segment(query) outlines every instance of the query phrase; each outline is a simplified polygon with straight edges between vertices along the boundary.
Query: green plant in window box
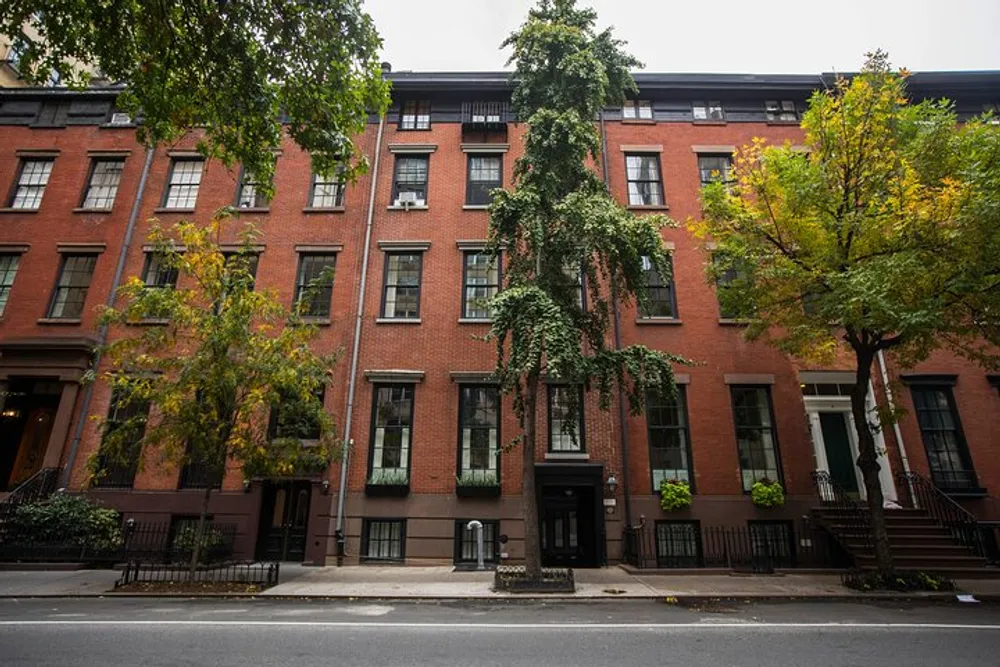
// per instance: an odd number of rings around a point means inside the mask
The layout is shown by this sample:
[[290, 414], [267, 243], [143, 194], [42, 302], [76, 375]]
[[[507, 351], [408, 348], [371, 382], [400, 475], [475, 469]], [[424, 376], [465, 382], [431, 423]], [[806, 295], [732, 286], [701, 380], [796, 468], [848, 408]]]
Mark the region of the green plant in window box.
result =
[[783, 488], [779, 482], [766, 478], [761, 478], [752, 485], [750, 494], [752, 502], [758, 507], [767, 508], [782, 507], [785, 503], [785, 496]]
[[685, 481], [677, 479], [663, 479], [660, 484], [660, 505], [663, 510], [668, 511], [677, 511], [689, 508], [692, 503], [692, 495], [689, 484]]
[[377, 469], [372, 472], [367, 483], [371, 485], [388, 486], [404, 486], [409, 484], [408, 471], [403, 469]]
[[495, 472], [491, 471], [480, 471], [468, 470], [456, 476], [456, 485], [460, 487], [490, 488], [499, 486], [499, 480]]

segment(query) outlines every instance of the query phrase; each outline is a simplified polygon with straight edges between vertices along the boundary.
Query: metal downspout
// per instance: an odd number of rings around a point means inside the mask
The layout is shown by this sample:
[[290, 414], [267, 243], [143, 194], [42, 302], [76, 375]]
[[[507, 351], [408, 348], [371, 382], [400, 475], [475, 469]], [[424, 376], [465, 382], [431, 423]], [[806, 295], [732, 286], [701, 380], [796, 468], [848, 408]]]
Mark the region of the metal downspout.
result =
[[[914, 507], [918, 509], [918, 503], [913, 486], [913, 482], [910, 476], [910, 468], [907, 454], [900, 427], [897, 420], [893, 419], [893, 429], [900, 455], [902, 465], [906, 476], [909, 495]], [[895, 414], [895, 405], [892, 391], [890, 387], [886, 364], [883, 350], [878, 350], [877, 357], [883, 386], [890, 409]]]
[[[632, 521], [629, 479], [629, 445], [629, 437], [627, 415], [625, 404], [626, 398], [623, 387], [619, 383], [618, 390], [618, 406], [620, 429], [622, 435], [621, 452], [621, 483], [623, 491], [624, 517], [626, 528], [631, 527]], [[619, 351], [622, 347], [621, 336], [620, 309], [616, 291], [612, 288], [611, 297], [613, 313], [613, 332], [615, 349]], [[605, 114], [603, 108], [600, 114], [600, 123], [602, 147], [602, 163], [603, 181], [610, 191], [607, 151], [607, 138], [605, 124]]]
[[[146, 158], [129, 218], [118, 258], [116, 269], [106, 302], [107, 307], [113, 307], [116, 297], [116, 293], [123, 275], [128, 253], [149, 173], [155, 152], [155, 146], [146, 150]], [[85, 388], [77, 421], [66, 464], [61, 473], [60, 487], [68, 487], [80, 444], [83, 430], [92, 399], [94, 382], [89, 382]], [[92, 367], [97, 373], [102, 355], [102, 348], [106, 343], [108, 331], [107, 325], [102, 325], [99, 331], [98, 341]]]
[[344, 532], [344, 513], [349, 459], [353, 443], [351, 436], [363, 316], [373, 223], [375, 200], [380, 162], [384, 123], [384, 113], [379, 119], [374, 159], [373, 164], [361, 272], [352, 349], [344, 433], [345, 446], [341, 464], [336, 517], [337, 565], [342, 566], [346, 540]]

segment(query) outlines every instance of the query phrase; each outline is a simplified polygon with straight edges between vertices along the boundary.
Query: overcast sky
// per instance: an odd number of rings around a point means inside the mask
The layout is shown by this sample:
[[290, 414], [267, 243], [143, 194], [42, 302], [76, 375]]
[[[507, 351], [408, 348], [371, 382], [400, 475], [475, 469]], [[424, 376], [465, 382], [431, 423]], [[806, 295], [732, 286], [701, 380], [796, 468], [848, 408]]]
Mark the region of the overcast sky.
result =
[[[598, 10], [600, 28], [613, 24], [619, 37], [628, 41], [631, 52], [645, 63], [647, 71], [680, 72], [812, 73], [857, 70], [865, 52], [879, 47], [889, 52], [892, 64], [916, 70], [1000, 69], [1000, 0], [655, 0], [581, 0], [581, 4]], [[365, 0], [365, 4], [384, 40], [384, 57], [396, 70], [445, 71], [505, 69], [509, 53], [498, 50], [503, 39], [522, 22], [534, 0]]]

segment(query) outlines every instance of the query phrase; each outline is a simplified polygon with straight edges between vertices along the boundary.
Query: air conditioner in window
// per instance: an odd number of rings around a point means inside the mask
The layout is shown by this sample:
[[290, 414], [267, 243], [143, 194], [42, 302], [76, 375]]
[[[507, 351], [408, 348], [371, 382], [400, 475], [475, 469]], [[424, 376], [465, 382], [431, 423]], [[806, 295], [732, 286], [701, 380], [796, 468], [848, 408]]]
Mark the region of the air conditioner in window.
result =
[[414, 206], [424, 206], [424, 200], [418, 196], [418, 193], [414, 192], [402, 192], [397, 195], [397, 198], [395, 204], [404, 208], [407, 209]]
[[124, 113], [119, 113], [117, 112], [112, 114], [110, 121], [110, 125], [130, 125], [132, 122], [131, 118], [128, 114]]

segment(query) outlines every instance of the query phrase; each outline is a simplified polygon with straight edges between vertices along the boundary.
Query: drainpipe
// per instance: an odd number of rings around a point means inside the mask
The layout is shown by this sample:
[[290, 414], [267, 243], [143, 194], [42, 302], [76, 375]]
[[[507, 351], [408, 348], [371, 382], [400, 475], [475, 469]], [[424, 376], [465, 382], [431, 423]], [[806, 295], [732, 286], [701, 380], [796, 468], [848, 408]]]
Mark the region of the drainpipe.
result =
[[[900, 428], [897, 420], [893, 419], [893, 428], [894, 434], [898, 447], [903, 468], [906, 475], [908, 489], [911, 501], [916, 509], [918, 507], [918, 502], [914, 491], [913, 482], [910, 476], [910, 468], [905, 446]], [[889, 382], [889, 377], [887, 372], [887, 368], [883, 350], [877, 351], [877, 358], [884, 390], [891, 411], [895, 412], [895, 407], [893, 395]]]
[[[147, 148], [145, 162], [141, 173], [136, 195], [133, 202], [119, 254], [113, 281], [106, 300], [106, 307], [113, 307], [125, 266], [144, 192], [156, 147]], [[77, 421], [66, 464], [61, 473], [59, 487], [68, 488], [90, 406], [95, 382], [90, 382], [85, 388]], [[96, 372], [99, 368], [103, 347], [107, 341], [108, 325], [102, 325], [99, 331], [98, 342], [92, 367]]]
[[353, 443], [351, 436], [363, 318], [363, 311], [370, 254], [376, 191], [378, 180], [384, 124], [384, 113], [379, 119], [374, 159], [373, 163], [360, 282], [358, 296], [351, 360], [344, 432], [344, 440], [347, 445], [342, 456], [338, 494], [335, 535], [337, 543], [337, 565], [342, 566], [345, 553], [346, 537], [344, 531], [344, 512], [349, 458]]
[[[618, 415], [622, 437], [621, 450], [621, 472], [624, 508], [624, 517], [626, 528], [632, 527], [632, 520], [629, 479], [629, 465], [628, 446], [629, 440], [627, 414], [625, 405], [626, 397], [623, 387], [619, 383], [618, 390]], [[613, 332], [615, 349], [620, 350], [622, 346], [619, 302], [616, 290], [612, 289], [611, 298], [613, 313]], [[600, 120], [602, 147], [602, 164], [603, 180], [610, 192], [607, 150], [606, 120], [603, 108], [600, 113]]]

